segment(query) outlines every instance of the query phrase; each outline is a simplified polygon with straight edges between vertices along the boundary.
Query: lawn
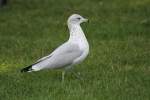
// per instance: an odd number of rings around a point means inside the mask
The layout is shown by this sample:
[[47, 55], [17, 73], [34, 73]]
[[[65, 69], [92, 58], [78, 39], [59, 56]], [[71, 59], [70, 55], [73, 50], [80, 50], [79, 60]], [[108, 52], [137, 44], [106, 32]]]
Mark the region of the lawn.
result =
[[[150, 100], [150, 5], [150, 0], [9, 0], [9, 3], [6, 7], [0, 8], [0, 100]], [[84, 23], [82, 26], [90, 45], [90, 54], [84, 62], [75, 66], [73, 70], [76, 72], [80, 72], [83, 80], [79, 80], [70, 73], [67, 74], [63, 83], [61, 81], [61, 71], [57, 70], [44, 70], [39, 72], [27, 73], [20, 73], [20, 69], [31, 64], [41, 57], [46, 55], [53, 51], [58, 46], [67, 40], [69, 36], [66, 23], [67, 17], [74, 13], [77, 13], [89, 19], [91, 23]]]

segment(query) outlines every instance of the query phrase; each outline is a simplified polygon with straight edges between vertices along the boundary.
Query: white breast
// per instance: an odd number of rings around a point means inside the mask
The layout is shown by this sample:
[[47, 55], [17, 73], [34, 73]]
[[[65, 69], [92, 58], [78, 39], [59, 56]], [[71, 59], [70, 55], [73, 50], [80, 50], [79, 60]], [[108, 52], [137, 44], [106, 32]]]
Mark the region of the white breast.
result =
[[[73, 64], [78, 64], [83, 61], [87, 56], [89, 52], [89, 44], [88, 44], [88, 41], [86, 40], [86, 38], [82, 38], [82, 39], [81, 38], [79, 39], [76, 42], [79, 46], [82, 52], [83, 51], [82, 55], [76, 59], [74, 60]], [[80, 39], [81, 39], [81, 40]]]
[[73, 64], [77, 64], [83, 61], [87, 56], [89, 52], [89, 45], [87, 40], [81, 27], [79, 26], [81, 25], [73, 25], [70, 30], [70, 37], [68, 42], [70, 42], [74, 44], [77, 44], [79, 47], [81, 51], [83, 51], [82, 55], [74, 60]]

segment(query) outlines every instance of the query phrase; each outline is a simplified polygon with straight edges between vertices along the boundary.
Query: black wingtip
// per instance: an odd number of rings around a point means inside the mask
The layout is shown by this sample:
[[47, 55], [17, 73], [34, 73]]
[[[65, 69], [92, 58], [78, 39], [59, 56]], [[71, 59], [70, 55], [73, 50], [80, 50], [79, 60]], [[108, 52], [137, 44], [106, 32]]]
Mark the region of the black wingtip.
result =
[[32, 65], [29, 66], [22, 69], [21, 70], [22, 74], [24, 72], [27, 72], [32, 70]]

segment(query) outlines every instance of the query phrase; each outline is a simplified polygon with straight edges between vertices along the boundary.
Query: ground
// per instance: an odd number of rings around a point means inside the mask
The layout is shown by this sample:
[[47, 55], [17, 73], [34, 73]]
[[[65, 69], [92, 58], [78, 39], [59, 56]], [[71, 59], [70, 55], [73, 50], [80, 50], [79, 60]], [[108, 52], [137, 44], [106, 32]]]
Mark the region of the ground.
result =
[[[0, 99], [3, 100], [150, 100], [150, 5], [150, 0], [9, 0], [7, 7], [0, 8]], [[67, 40], [69, 36], [66, 23], [67, 17], [74, 13], [77, 13], [89, 19], [90, 23], [81, 24], [89, 42], [90, 48], [90, 54], [84, 62], [74, 67], [74, 72], [80, 72], [83, 80], [78, 79], [68, 72], [63, 83], [61, 81], [61, 71], [57, 70], [48, 70], [31, 73], [20, 73], [20, 69], [31, 64], [41, 57], [46, 55], [53, 51], [58, 46]]]

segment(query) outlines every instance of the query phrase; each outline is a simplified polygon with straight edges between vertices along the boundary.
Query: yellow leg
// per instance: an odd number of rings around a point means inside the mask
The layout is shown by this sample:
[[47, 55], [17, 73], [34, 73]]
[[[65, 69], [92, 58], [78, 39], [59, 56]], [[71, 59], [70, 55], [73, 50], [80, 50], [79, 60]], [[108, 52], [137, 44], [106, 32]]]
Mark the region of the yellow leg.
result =
[[62, 82], [64, 82], [65, 75], [65, 71], [62, 71]]

